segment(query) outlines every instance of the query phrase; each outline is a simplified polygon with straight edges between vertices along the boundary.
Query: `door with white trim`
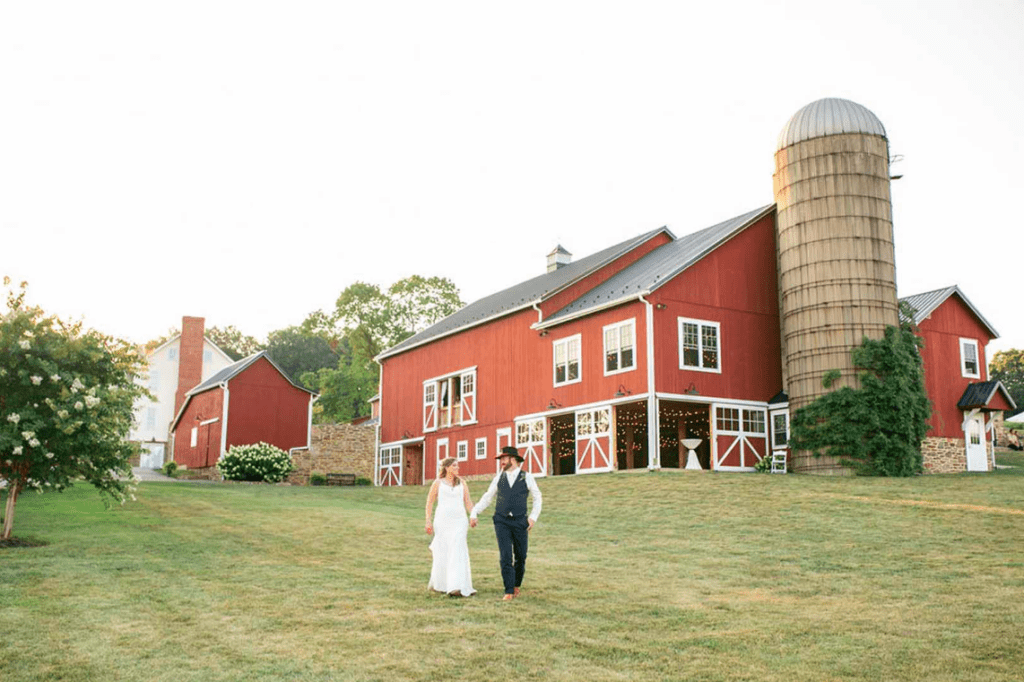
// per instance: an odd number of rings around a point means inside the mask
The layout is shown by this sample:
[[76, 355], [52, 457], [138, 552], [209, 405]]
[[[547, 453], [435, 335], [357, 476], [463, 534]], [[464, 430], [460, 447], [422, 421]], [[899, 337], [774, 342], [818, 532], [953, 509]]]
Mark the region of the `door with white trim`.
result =
[[432, 479], [437, 477], [440, 472], [441, 462], [445, 459], [449, 457], [449, 439], [447, 438], [437, 439], [436, 446], [436, 464]]
[[402, 445], [380, 447], [379, 454], [377, 478], [379, 486], [400, 486], [402, 473]]
[[500, 463], [497, 458], [504, 447], [512, 445], [512, 427], [504, 427], [497, 429], [495, 440], [496, 445], [495, 452], [495, 473], [500, 472]]
[[606, 406], [593, 409], [581, 410], [575, 413], [576, 473], [594, 473], [611, 471], [613, 467], [612, 458], [614, 454], [611, 436], [611, 406]]
[[712, 460], [714, 469], [723, 470], [751, 470], [767, 454], [768, 446], [765, 409], [725, 405], [715, 405]]
[[547, 458], [546, 419], [542, 417], [516, 422], [516, 446], [524, 459], [523, 468], [536, 477], [545, 476], [547, 472]]
[[988, 471], [988, 460], [983, 416], [969, 416], [965, 423], [965, 438], [967, 471]]

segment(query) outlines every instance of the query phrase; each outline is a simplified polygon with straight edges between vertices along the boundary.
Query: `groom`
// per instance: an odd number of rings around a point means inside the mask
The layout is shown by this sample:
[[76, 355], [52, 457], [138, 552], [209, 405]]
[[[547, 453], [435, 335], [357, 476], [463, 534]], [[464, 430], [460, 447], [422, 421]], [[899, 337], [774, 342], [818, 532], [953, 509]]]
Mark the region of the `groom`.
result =
[[[542, 496], [532, 474], [521, 470], [523, 458], [515, 447], [504, 447], [497, 458], [501, 469], [470, 514], [470, 527], [476, 527], [478, 514], [489, 506], [496, 494], [497, 501], [493, 519], [499, 551], [499, 561], [505, 590], [503, 601], [509, 601], [519, 595], [524, 573], [528, 547], [528, 533], [538, 519], [542, 505]], [[527, 516], [527, 495], [532, 496], [532, 512]]]

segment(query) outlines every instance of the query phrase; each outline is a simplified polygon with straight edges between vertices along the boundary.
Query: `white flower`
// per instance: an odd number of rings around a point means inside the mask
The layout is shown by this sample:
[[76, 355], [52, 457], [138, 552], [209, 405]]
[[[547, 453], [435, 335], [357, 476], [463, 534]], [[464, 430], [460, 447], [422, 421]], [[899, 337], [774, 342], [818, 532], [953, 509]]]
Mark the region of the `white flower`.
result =
[[71, 387], [72, 392], [77, 392], [77, 391], [85, 388], [84, 384], [80, 380], [80, 379], [76, 377]]
[[31, 345], [29, 341], [27, 340], [23, 340], [18, 342], [20, 347], [23, 349], [27, 350], [29, 349]]
[[75, 403], [74, 407], [75, 409], [80, 411], [80, 410], [84, 409], [84, 404], [80, 401], [79, 401]]
[[94, 407], [101, 402], [100, 398], [94, 397], [90, 395], [85, 397], [85, 402], [87, 406], [91, 408]]
[[18, 424], [20, 420], [21, 419], [19, 414], [17, 413], [13, 413], [9, 415], [8, 414], [7, 420], [15, 424]]
[[66, 410], [62, 410], [58, 411], [58, 417], [62, 419], [65, 419], [69, 416], [69, 412]]
[[45, 454], [45, 457], [48, 459], [53, 459], [55, 453], [49, 452]]
[[33, 439], [35, 435], [35, 431], [26, 431], [21, 433], [22, 437], [27, 441]]
[[29, 441], [29, 445], [34, 448], [39, 446], [41, 442], [37, 439], [33, 438], [33, 439]]
[[29, 377], [33, 384], [37, 386], [41, 384], [43, 380], [43, 377], [36, 375]]
[[58, 374], [54, 374], [50, 376], [51, 381], [55, 382], [59, 382], [61, 378]]
[[25, 330], [23, 333], [24, 336], [28, 338], [33, 338], [34, 336], [33, 332], [30, 330]]
[[23, 452], [23, 448], [21, 445], [17, 445], [19, 446], [14, 447], [12, 453], [15, 455], [21, 455]]

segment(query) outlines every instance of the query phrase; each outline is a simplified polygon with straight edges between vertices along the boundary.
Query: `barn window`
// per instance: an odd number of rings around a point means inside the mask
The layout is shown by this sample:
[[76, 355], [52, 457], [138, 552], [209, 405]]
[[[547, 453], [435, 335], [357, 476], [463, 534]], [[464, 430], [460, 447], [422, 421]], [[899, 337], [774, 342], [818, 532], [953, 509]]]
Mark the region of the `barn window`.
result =
[[962, 374], [964, 377], [975, 378], [980, 378], [978, 344], [976, 340], [970, 339], [960, 339], [961, 362]]
[[457, 461], [468, 461], [468, 441], [458, 441], [457, 446], [456, 457]]
[[720, 324], [716, 322], [679, 318], [679, 347], [680, 369], [684, 369], [714, 372], [721, 372], [720, 353]]
[[635, 330], [635, 320], [632, 319], [604, 327], [604, 345], [605, 371], [606, 375], [635, 369], [635, 352], [634, 348]]
[[424, 382], [423, 412], [424, 416], [424, 432], [461, 425], [476, 423], [476, 368], [472, 367], [446, 376], [433, 378]]
[[191, 429], [190, 440], [190, 447], [195, 448], [197, 445], [198, 427], [194, 427]]
[[478, 438], [475, 442], [475, 459], [485, 459], [487, 455], [487, 438]]
[[772, 433], [772, 437], [773, 447], [777, 449], [788, 447], [789, 423], [789, 413], [781, 412], [779, 413], [774, 413], [772, 417], [772, 422], [773, 426]]
[[553, 346], [554, 376], [554, 385], [558, 386], [581, 381], [580, 371], [581, 335], [577, 335], [554, 341]]

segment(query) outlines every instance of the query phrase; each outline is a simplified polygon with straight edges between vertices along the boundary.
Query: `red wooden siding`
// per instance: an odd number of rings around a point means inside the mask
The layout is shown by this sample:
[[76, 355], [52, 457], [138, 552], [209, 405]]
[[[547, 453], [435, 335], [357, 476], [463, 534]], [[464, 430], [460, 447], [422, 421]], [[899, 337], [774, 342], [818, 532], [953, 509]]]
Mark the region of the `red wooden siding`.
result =
[[308, 427], [310, 394], [294, 386], [283, 377], [264, 356], [255, 362], [229, 381], [227, 447], [265, 442], [285, 450], [308, 446]]
[[[963, 438], [963, 413], [956, 404], [970, 383], [988, 380], [985, 345], [994, 338], [985, 325], [981, 323], [960, 297], [954, 294], [945, 300], [920, 326], [920, 335], [925, 345], [922, 351], [926, 389], [932, 404], [932, 414], [927, 435], [932, 437]], [[978, 356], [980, 378], [963, 377], [961, 369], [960, 338], [973, 339], [978, 343]]]
[[[691, 383], [701, 396], [749, 400], [766, 401], [782, 390], [781, 353], [775, 251], [774, 214], [770, 214], [749, 227], [659, 289], [651, 297], [652, 302], [663, 303], [667, 308], [655, 312], [656, 387], [659, 393], [685, 394]], [[720, 373], [680, 369], [679, 354], [678, 321], [680, 317], [720, 323]]]
[[[175, 429], [174, 436], [174, 461], [189, 468], [201, 468], [215, 465], [219, 458], [222, 438], [223, 420], [223, 393], [218, 388], [192, 396], [189, 400], [184, 412]], [[195, 448], [191, 444], [191, 433], [193, 428], [197, 428], [197, 442]], [[200, 423], [212, 419], [218, 419], [213, 423], [202, 425]]]

